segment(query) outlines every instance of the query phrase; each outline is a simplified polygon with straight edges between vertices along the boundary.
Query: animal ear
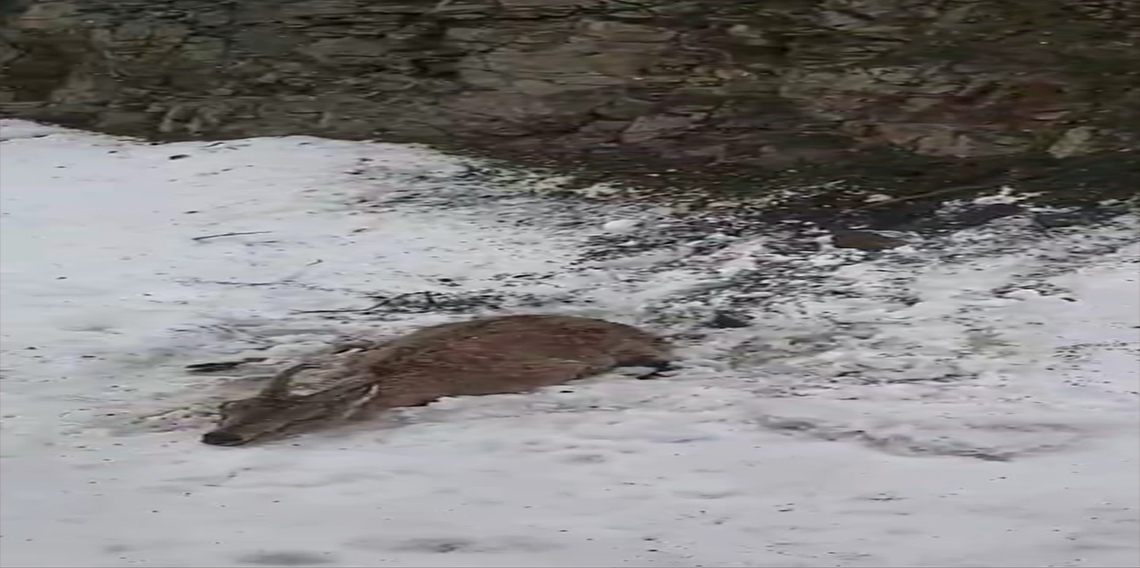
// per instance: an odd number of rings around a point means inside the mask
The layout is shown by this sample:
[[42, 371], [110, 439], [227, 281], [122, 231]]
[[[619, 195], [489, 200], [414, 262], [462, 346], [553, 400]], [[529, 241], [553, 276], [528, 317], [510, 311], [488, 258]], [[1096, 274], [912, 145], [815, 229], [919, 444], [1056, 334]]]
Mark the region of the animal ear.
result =
[[302, 363], [288, 368], [275, 375], [265, 387], [258, 393], [257, 397], [271, 399], [284, 398], [288, 396], [290, 383], [294, 376], [306, 369], [312, 368], [312, 364]]
[[361, 397], [371, 397], [379, 391], [379, 387], [375, 382], [375, 378], [368, 376], [355, 376], [349, 377], [334, 385], [324, 389], [302, 397], [302, 398], [316, 402], [339, 402], [349, 400], [355, 400]]

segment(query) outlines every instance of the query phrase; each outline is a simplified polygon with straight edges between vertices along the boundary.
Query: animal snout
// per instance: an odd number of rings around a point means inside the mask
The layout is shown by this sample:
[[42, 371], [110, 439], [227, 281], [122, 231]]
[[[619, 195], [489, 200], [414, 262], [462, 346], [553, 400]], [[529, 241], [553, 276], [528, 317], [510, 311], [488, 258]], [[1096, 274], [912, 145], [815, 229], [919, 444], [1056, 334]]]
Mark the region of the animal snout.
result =
[[201, 441], [206, 444], [227, 446], [243, 444], [246, 440], [242, 436], [224, 431], [213, 431], [203, 435]]

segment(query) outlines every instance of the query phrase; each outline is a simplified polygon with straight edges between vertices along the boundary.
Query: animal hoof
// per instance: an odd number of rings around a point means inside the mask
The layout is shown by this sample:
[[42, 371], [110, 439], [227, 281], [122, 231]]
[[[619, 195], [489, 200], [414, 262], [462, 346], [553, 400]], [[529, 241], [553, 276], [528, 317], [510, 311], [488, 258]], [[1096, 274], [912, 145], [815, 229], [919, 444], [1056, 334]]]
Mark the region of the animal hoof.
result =
[[224, 432], [209, 432], [202, 436], [201, 440], [204, 444], [227, 446], [238, 445], [246, 441], [240, 436]]

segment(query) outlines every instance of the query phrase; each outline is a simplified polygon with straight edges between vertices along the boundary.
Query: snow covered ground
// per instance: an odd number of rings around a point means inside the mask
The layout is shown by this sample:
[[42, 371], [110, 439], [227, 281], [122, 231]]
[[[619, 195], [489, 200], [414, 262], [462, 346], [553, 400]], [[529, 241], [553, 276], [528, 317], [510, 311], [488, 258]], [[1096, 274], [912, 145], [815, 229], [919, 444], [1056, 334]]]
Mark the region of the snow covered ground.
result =
[[[0, 132], [2, 208], [2, 564], [15, 567], [414, 566], [1136, 567], [1140, 488], [1137, 478], [1140, 308], [1136, 219], [1124, 216], [1096, 227], [1044, 230], [1015, 217], [941, 238], [907, 236], [913, 245], [878, 254], [832, 248], [824, 237], [807, 250], [788, 249], [782, 227], [694, 235], [663, 209], [548, 197], [528, 189], [551, 181], [472, 175], [479, 164], [415, 147], [291, 137], [218, 142], [154, 144], [6, 120]], [[419, 326], [486, 313], [568, 312], [646, 325], [675, 336], [685, 358], [683, 368], [653, 382], [612, 375], [530, 394], [458, 398], [395, 413], [385, 421], [249, 447], [217, 448], [197, 442], [216, 401], [249, 392], [277, 365], [346, 337], [382, 337]], [[217, 375], [190, 375], [185, 365], [257, 356], [268, 360]], [[747, 312], [750, 327], [712, 330], [702, 323], [722, 307]], [[309, 312], [375, 305], [377, 297], [393, 300], [373, 312]]]

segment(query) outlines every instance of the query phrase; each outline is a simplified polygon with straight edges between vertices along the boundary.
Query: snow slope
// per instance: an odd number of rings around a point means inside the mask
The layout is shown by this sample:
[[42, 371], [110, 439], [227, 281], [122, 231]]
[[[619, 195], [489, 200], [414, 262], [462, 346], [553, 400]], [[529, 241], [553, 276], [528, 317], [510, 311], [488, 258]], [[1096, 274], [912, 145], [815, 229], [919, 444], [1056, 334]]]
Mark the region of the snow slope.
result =
[[[151, 144], [16, 121], [3, 121], [1, 134], [3, 463], [0, 543], [4, 567], [212, 566], [938, 566], [942, 567], [1137, 566], [1138, 478], [1138, 317], [1136, 219], [1125, 216], [1097, 227], [1044, 231], [1015, 218], [938, 239], [928, 238], [880, 255], [831, 248], [824, 239], [806, 251], [787, 250], [780, 227], [759, 227], [738, 234], [693, 233], [664, 210], [544, 197], [528, 190], [549, 181], [474, 175], [480, 165], [417, 147], [290, 137], [207, 143]], [[346, 337], [376, 337], [481, 313], [570, 312], [657, 327], [677, 337], [685, 367], [657, 381], [613, 375], [529, 394], [458, 398], [400, 412], [380, 423], [241, 448], [214, 448], [196, 442], [217, 400], [250, 392], [275, 365]], [[187, 374], [184, 365], [256, 356], [268, 361], [216, 376]], [[709, 329], [701, 325], [714, 310], [735, 306], [754, 319], [750, 328]], [[308, 312], [370, 306], [380, 297], [391, 301], [375, 312]]]

